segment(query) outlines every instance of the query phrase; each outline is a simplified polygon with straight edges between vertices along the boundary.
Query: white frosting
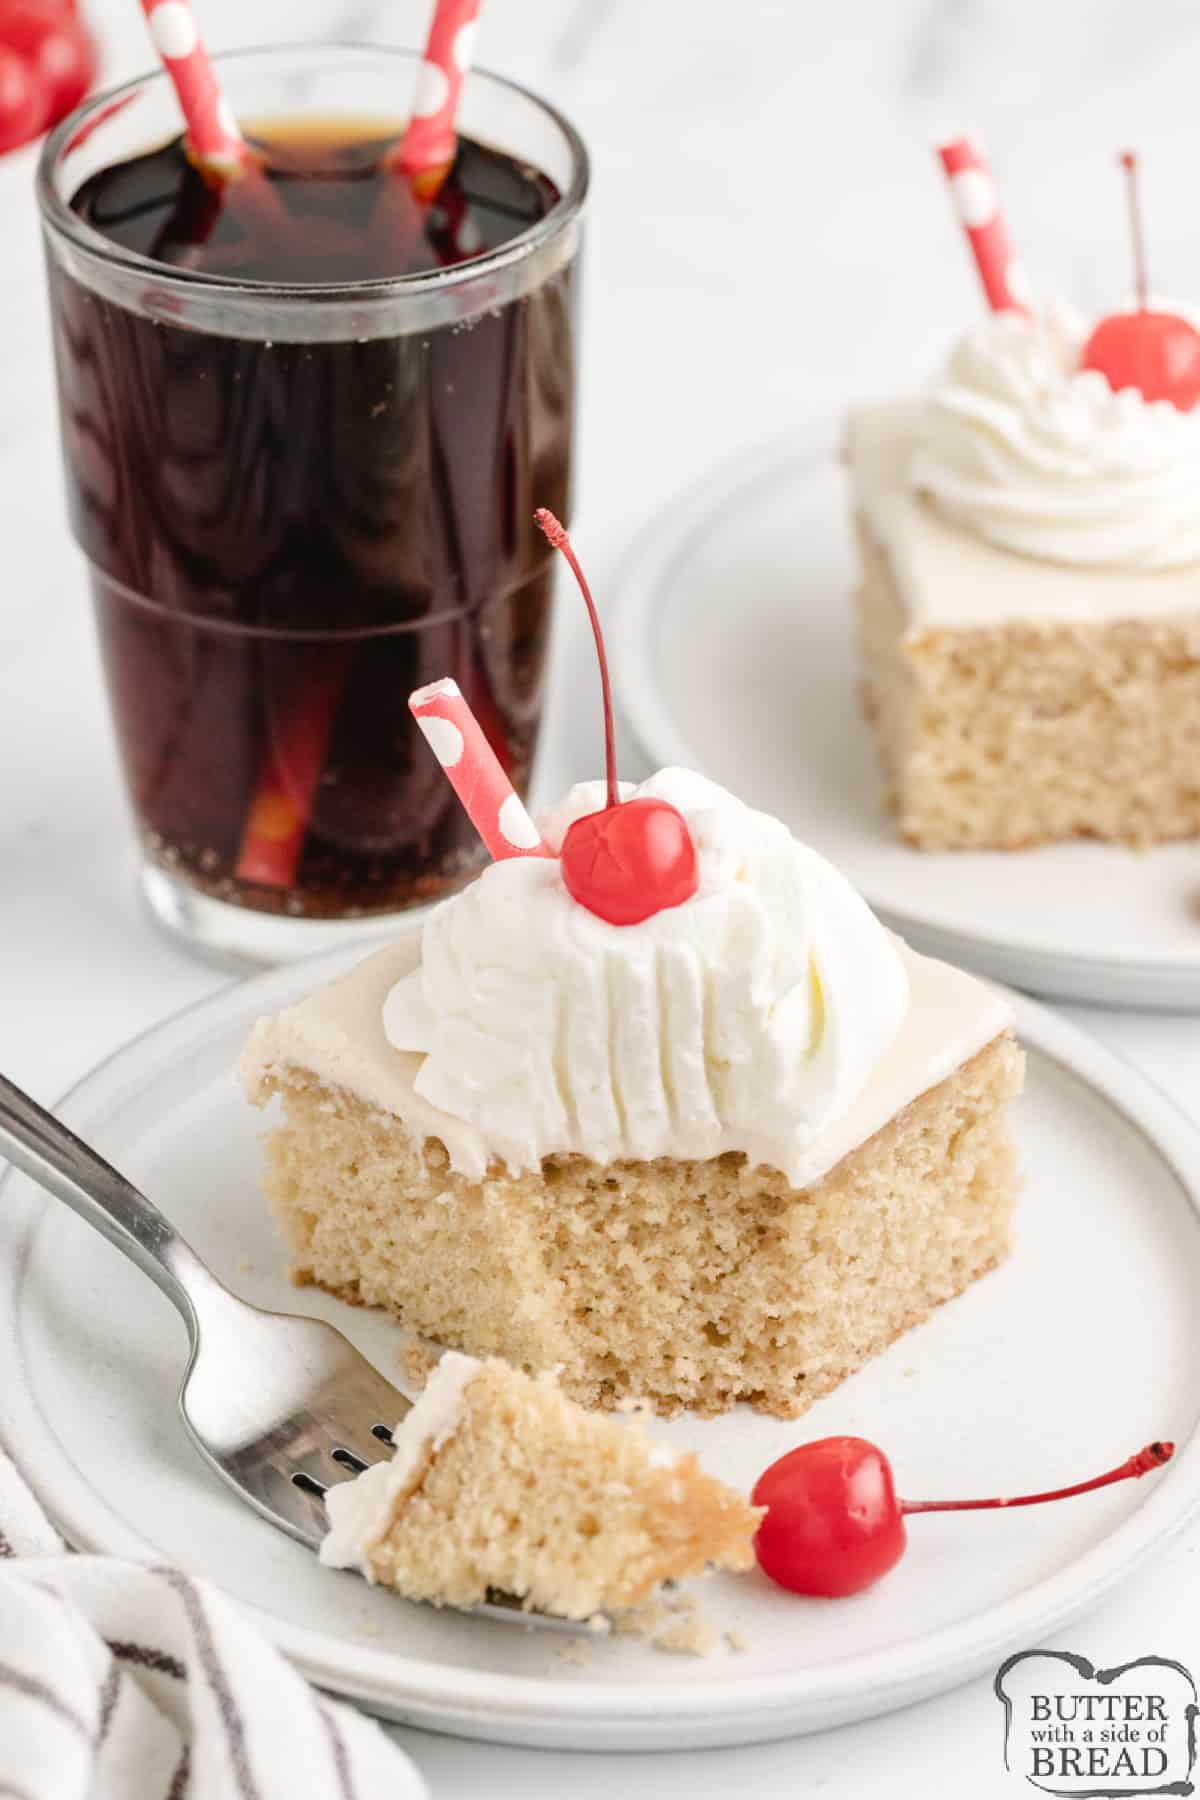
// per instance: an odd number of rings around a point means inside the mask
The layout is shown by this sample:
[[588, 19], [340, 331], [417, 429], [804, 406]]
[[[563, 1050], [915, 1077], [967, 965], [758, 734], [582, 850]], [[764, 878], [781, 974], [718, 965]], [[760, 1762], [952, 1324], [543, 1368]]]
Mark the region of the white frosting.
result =
[[[684, 815], [696, 847], [700, 887], [693, 898], [631, 927], [608, 924], [569, 896], [556, 857], [499, 861], [433, 913], [425, 925], [420, 967], [393, 988], [384, 1007], [384, 1032], [394, 1048], [422, 1056], [413, 1084], [416, 1096], [479, 1132], [482, 1160], [502, 1162], [515, 1171], [537, 1168], [548, 1155], [576, 1153], [601, 1164], [624, 1159], [705, 1159], [732, 1150], [791, 1174], [814, 1135], [851, 1106], [898, 1032], [908, 1004], [908, 979], [894, 941], [842, 876], [779, 823], [699, 776], [671, 768], [646, 781], [635, 793], [672, 802]], [[570, 823], [604, 805], [602, 784], [582, 784], [538, 821], [547, 844], [556, 852]]]
[[1147, 402], [1135, 387], [1113, 392], [1103, 374], [1078, 368], [1092, 325], [1079, 315], [1060, 307], [1032, 320], [1010, 312], [989, 315], [959, 341], [929, 395], [910, 474], [913, 488], [928, 495], [945, 516], [1005, 549], [1060, 563], [1131, 570], [1175, 569], [1200, 562], [1200, 408], [1184, 413], [1167, 401]]
[[357, 1568], [372, 1582], [374, 1578], [369, 1553], [391, 1524], [396, 1507], [421, 1470], [428, 1454], [437, 1452], [453, 1435], [459, 1422], [464, 1390], [482, 1365], [476, 1358], [448, 1350], [438, 1363], [413, 1408], [394, 1429], [394, 1453], [389, 1460], [373, 1465], [353, 1479], [331, 1485], [325, 1498], [330, 1530], [319, 1548], [321, 1562], [337, 1568]]
[[[248, 1099], [261, 1104], [276, 1082], [300, 1071], [401, 1122], [414, 1140], [437, 1137], [446, 1147], [453, 1168], [476, 1178], [486, 1166], [487, 1146], [478, 1129], [433, 1107], [414, 1090], [421, 1057], [397, 1052], [384, 1037], [381, 1007], [392, 986], [420, 964], [420, 937], [415, 931], [371, 956], [351, 972], [275, 1016], [259, 1020], [243, 1052], [240, 1070]], [[901, 1029], [849, 1109], [810, 1138], [797, 1153], [790, 1179], [799, 1188], [816, 1182], [914, 1100], [941, 1082], [1012, 1024], [1011, 1008], [992, 988], [954, 967], [919, 955], [896, 941], [908, 977], [910, 1001]]]
[[1033, 561], [997, 547], [947, 518], [911, 486], [910, 474], [925, 418], [925, 404], [915, 397], [855, 410], [850, 419], [846, 445], [854, 503], [886, 552], [906, 611], [905, 633], [911, 640], [930, 630], [985, 628], [1013, 624], [1039, 626], [1058, 622], [1083, 625], [1200, 614], [1200, 566], [1144, 571]]

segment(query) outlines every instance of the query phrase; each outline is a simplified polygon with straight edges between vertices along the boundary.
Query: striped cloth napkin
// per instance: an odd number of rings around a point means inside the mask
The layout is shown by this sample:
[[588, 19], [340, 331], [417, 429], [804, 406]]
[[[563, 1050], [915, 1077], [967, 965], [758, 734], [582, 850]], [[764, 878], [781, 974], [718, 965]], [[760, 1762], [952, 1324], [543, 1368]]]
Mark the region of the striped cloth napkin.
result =
[[0, 1449], [0, 1800], [285, 1800], [428, 1800], [426, 1787], [407, 1757], [366, 1717], [317, 1693], [216, 1590], [173, 1569], [69, 1552], [12, 1463]]

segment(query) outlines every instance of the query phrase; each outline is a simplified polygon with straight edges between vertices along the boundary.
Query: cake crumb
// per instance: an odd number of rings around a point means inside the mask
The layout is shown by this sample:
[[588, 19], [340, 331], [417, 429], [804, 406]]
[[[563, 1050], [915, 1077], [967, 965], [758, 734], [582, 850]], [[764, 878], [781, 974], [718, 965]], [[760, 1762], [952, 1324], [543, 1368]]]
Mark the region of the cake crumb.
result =
[[399, 1360], [408, 1380], [414, 1388], [423, 1389], [431, 1372], [438, 1362], [437, 1356], [421, 1343], [405, 1345], [401, 1350]]
[[705, 1657], [711, 1654], [720, 1640], [720, 1634], [710, 1622], [697, 1614], [679, 1618], [653, 1640], [656, 1649], [674, 1653]]
[[741, 1653], [749, 1650], [749, 1641], [741, 1631], [736, 1629], [727, 1629], [724, 1635], [727, 1648], [736, 1653]]
[[256, 1272], [256, 1266], [252, 1260], [246, 1257], [242, 1257], [238, 1262], [237, 1267], [238, 1273], [244, 1275], [250, 1275]]
[[[596, 1614], [586, 1622], [589, 1631], [650, 1638], [653, 1648], [671, 1653], [707, 1657], [724, 1638], [731, 1648], [746, 1648], [745, 1640], [736, 1632], [723, 1633], [697, 1611], [695, 1599], [689, 1594], [676, 1592], [653, 1599], [610, 1618]], [[574, 1640], [558, 1654], [571, 1661], [583, 1661], [581, 1656], [568, 1654], [583, 1644], [584, 1640]]]
[[614, 1632], [621, 1636], [651, 1636], [664, 1623], [666, 1616], [663, 1608], [658, 1602], [653, 1600], [622, 1612], [614, 1619]]
[[610, 1635], [613, 1629], [612, 1619], [605, 1613], [595, 1613], [585, 1620], [585, 1624], [588, 1631], [593, 1637], [602, 1637]]
[[586, 1666], [590, 1660], [591, 1646], [585, 1638], [573, 1638], [558, 1648], [556, 1654], [561, 1661], [572, 1666]]

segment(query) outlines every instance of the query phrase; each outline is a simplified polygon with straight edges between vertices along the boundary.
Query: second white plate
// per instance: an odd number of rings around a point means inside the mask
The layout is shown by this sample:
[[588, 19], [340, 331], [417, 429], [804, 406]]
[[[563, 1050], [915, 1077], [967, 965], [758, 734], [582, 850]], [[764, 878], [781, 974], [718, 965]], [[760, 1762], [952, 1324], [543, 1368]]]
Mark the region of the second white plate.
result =
[[[893, 1458], [901, 1491], [946, 1496], [1038, 1490], [1110, 1467], [1157, 1435], [1178, 1440], [1177, 1460], [1157, 1476], [1042, 1509], [914, 1520], [905, 1560], [876, 1588], [845, 1602], [798, 1601], [754, 1573], [706, 1583], [701, 1605], [714, 1622], [741, 1632], [747, 1648], [686, 1662], [625, 1636], [586, 1641], [576, 1660], [561, 1633], [420, 1608], [328, 1568], [244, 1507], [195, 1457], [175, 1409], [186, 1344], [178, 1317], [152, 1284], [74, 1215], [17, 1177], [0, 1194], [0, 1433], [67, 1534], [80, 1547], [175, 1562], [233, 1595], [312, 1679], [394, 1718], [464, 1735], [557, 1748], [680, 1748], [750, 1742], [868, 1717], [943, 1690], [1031, 1644], [1099, 1595], [1192, 1516], [1200, 1493], [1197, 1369], [1200, 1364], [1200, 1134], [1160, 1093], [1064, 1020], [1019, 998], [1017, 1024], [1030, 1052], [1029, 1087], [1015, 1114], [1026, 1177], [1013, 1258], [791, 1423], [737, 1410], [719, 1419], [678, 1418], [658, 1427], [671, 1442], [695, 1447], [712, 1471], [743, 1487], [790, 1445], [844, 1431], [879, 1440]], [[232, 1064], [256, 1014], [285, 1004], [341, 966], [331, 961], [278, 971], [222, 993], [128, 1046], [82, 1082], [62, 1115], [145, 1188], [220, 1276], [252, 1302], [332, 1318], [384, 1370], [399, 1376], [402, 1333], [388, 1318], [288, 1284], [281, 1247], [258, 1191], [260, 1120], [244, 1105]]]
[[1038, 992], [1117, 1005], [1200, 1010], [1200, 844], [1169, 845], [1142, 852], [1084, 842], [1011, 853], [927, 853], [902, 844], [882, 807], [873, 740], [859, 708], [852, 602], [855, 567], [835, 424], [826, 420], [738, 456], [677, 499], [636, 545], [620, 580], [613, 643], [616, 682], [624, 714], [654, 762], [695, 767], [786, 823], [848, 874], [878, 912], [917, 947]]

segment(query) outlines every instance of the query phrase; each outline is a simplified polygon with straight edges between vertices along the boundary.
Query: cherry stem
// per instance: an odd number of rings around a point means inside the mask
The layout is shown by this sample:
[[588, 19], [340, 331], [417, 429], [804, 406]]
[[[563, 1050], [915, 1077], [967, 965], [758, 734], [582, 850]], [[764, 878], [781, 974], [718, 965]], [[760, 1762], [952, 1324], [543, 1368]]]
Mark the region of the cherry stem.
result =
[[607, 807], [614, 808], [620, 804], [615, 745], [614, 716], [607, 659], [598, 613], [587, 582], [570, 542], [566, 529], [552, 512], [545, 508], [538, 508], [534, 515], [535, 521], [544, 533], [552, 547], [561, 551], [573, 571], [585, 601], [592, 627], [599, 664], [604, 714], [607, 788]]
[[1148, 283], [1142, 215], [1141, 210], [1137, 154], [1131, 150], [1120, 153], [1120, 162], [1126, 177], [1127, 195], [1134, 264], [1135, 289], [1139, 310], [1145, 312], [1148, 308]]
[[1139, 1478], [1169, 1461], [1174, 1454], [1175, 1446], [1172, 1442], [1155, 1441], [1117, 1467], [1092, 1479], [1070, 1486], [1050, 1491], [1010, 1498], [1003, 1497], [962, 1501], [897, 1501], [899, 1509], [903, 1515], [923, 1513], [991, 1509], [1033, 1505], [1071, 1497], [1127, 1479]]

